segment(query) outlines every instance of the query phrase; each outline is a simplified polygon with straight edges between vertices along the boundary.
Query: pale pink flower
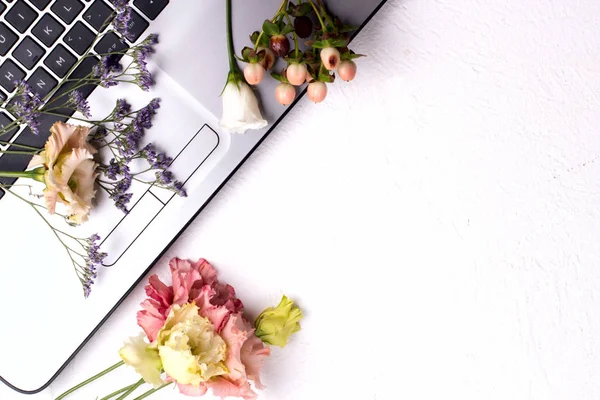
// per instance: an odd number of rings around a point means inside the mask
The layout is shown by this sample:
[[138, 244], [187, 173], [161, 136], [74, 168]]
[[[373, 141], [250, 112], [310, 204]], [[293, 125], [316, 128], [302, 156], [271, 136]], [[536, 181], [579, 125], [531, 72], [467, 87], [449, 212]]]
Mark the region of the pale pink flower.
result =
[[45, 188], [44, 195], [46, 206], [50, 214], [55, 214], [56, 202], [63, 203], [66, 207], [70, 222], [80, 224], [87, 221], [96, 191], [94, 187], [95, 180], [98, 175], [96, 171], [97, 166], [92, 157], [98, 151], [87, 142], [87, 138], [90, 131], [88, 127], [70, 125], [62, 122], [56, 122], [50, 129], [51, 135], [46, 144], [44, 149], [40, 154], [33, 157], [29, 164], [29, 168], [39, 167], [43, 165], [46, 170], [44, 177]]

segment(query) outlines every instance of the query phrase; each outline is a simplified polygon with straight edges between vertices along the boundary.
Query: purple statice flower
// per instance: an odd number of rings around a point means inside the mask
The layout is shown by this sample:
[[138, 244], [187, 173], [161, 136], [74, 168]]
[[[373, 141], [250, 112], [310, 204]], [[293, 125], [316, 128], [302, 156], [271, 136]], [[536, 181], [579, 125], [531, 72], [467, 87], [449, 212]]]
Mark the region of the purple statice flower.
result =
[[155, 173], [156, 178], [158, 183], [164, 185], [169, 185], [173, 180], [173, 175], [170, 171], [166, 170], [162, 170]]
[[118, 82], [115, 78], [114, 73], [122, 72], [123, 68], [115, 55], [104, 55], [97, 64], [93, 67], [92, 72], [95, 77], [99, 79], [99, 85], [106, 88], [118, 85]]
[[114, 111], [115, 120], [120, 121], [131, 111], [131, 105], [124, 99], [118, 99], [116, 103], [116, 105]]
[[38, 134], [39, 133], [38, 129], [40, 124], [39, 119], [41, 114], [39, 109], [44, 104], [38, 93], [31, 94], [32, 91], [29, 85], [23, 81], [17, 81], [15, 84], [17, 88], [16, 97], [20, 97], [14, 103], [11, 107], [14, 114], [22, 121], [28, 125], [33, 133]]
[[74, 89], [69, 95], [69, 99], [75, 108], [75, 110], [81, 113], [87, 118], [91, 118], [91, 113], [89, 104], [87, 100], [80, 91]]
[[85, 267], [81, 270], [82, 274], [80, 278], [82, 282], [85, 298], [89, 297], [94, 280], [97, 278], [97, 268], [102, 265], [103, 261], [107, 257], [106, 253], [100, 251], [100, 246], [99, 242], [101, 238], [98, 234], [94, 234], [84, 241], [84, 248], [86, 253], [85, 258]]
[[173, 160], [172, 158], [167, 156], [165, 153], [157, 151], [151, 142], [142, 149], [141, 153], [148, 162], [150, 166], [154, 169], [165, 169], [169, 167]]
[[129, 28], [131, 20], [132, 10], [128, 0], [114, 0], [113, 3], [115, 7], [115, 17], [113, 21], [113, 25], [116, 31], [126, 38], [131, 39], [132, 37], [131, 33], [129, 32]]
[[109, 179], [113, 180], [117, 180], [117, 175], [121, 175], [121, 165], [114, 159], [116, 158], [112, 158], [109, 163], [109, 165], [106, 169], [106, 174]]
[[120, 166], [120, 174], [122, 175], [122, 179], [115, 183], [113, 188], [109, 196], [115, 203], [116, 207], [125, 213], [129, 213], [128, 212], [127, 206], [131, 199], [133, 193], [127, 193], [127, 191], [130, 187], [132, 182], [132, 176], [129, 169], [129, 166], [125, 164]]
[[127, 214], [129, 213], [129, 209], [127, 207], [129, 202], [130, 202], [132, 195], [132, 193], [121, 193], [110, 197], [115, 201], [115, 206], [124, 213]]
[[172, 186], [172, 188], [175, 192], [177, 194], [182, 197], [187, 197], [187, 193], [183, 187], [183, 183], [178, 181], [175, 181]]

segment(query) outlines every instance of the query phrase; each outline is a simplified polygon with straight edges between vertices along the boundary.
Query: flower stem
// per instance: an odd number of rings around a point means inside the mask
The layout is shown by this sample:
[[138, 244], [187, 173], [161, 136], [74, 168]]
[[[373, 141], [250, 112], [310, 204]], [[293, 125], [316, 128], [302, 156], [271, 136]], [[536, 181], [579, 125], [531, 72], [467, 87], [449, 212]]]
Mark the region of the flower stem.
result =
[[105, 375], [124, 364], [125, 362], [121, 361], [99, 373], [68, 390], [54, 400], [61, 400], [65, 398], [65, 397], [83, 387], [101, 377]]
[[228, 52], [230, 73], [238, 70], [237, 67], [234, 56], [234, 50], [232, 30], [231, 2], [231, 0], [226, 0], [226, 14], [227, 34], [227, 38]]
[[131, 384], [112, 393], [106, 396], [99, 400], [108, 400], [130, 389], [135, 384]]
[[[295, 49], [295, 57], [298, 58], [299, 56], [298, 36], [295, 30], [294, 29], [293, 34]], [[289, 15], [286, 11], [285, 14], [285, 16], [289, 24], [293, 26], [293, 24]]]
[[312, 1], [313, 0], [308, 0], [308, 1], [314, 9], [315, 13], [317, 16], [321, 25], [324, 34], [326, 31], [326, 27], [322, 19], [319, 11], [315, 5]]
[[[275, 22], [277, 18], [285, 8], [286, 3], [287, 5], [288, 0], [283, 0], [277, 12], [271, 20], [271, 22]], [[261, 39], [264, 34], [264, 30], [261, 29], [261, 31], [254, 45], [254, 50], [256, 51], [260, 42]]]
[[[128, 395], [135, 391], [138, 387], [145, 383], [144, 379], [140, 379], [139, 381], [132, 385], [129, 389], [116, 399], [117, 400], [121, 400], [125, 399]], [[229, 1], [231, 0], [227, 0]]]
[[169, 386], [172, 382], [171, 382], [161, 385], [160, 387], [149, 390], [141, 395], [135, 398], [134, 400], [141, 400], [160, 390], [165, 387]]
[[36, 179], [33, 177], [37, 175], [38, 174], [34, 171], [23, 171], [19, 172], [11, 171], [0, 171], [0, 177], [17, 178], [27, 178]]

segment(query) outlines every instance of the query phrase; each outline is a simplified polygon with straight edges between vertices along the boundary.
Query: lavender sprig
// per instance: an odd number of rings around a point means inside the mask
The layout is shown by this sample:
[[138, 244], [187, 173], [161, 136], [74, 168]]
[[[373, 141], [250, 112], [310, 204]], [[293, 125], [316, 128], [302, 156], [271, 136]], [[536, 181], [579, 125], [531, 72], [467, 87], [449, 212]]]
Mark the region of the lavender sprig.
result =
[[[102, 137], [104, 144], [100, 147], [108, 148], [112, 157], [107, 164], [101, 164], [98, 169], [103, 175], [98, 181], [100, 185], [114, 202], [116, 207], [125, 213], [128, 213], [128, 205], [133, 195], [128, 191], [134, 181], [170, 190], [183, 197], [187, 196], [182, 183], [174, 179], [173, 173], [168, 170], [174, 159], [159, 151], [154, 144], [149, 143], [140, 149], [139, 144], [143, 139], [147, 129], [152, 128], [152, 120], [160, 106], [160, 99], [153, 99], [147, 106], [135, 111], [131, 111], [131, 105], [120, 98], [108, 119], [113, 123], [104, 125], [103, 129], [106, 133]], [[146, 160], [147, 168], [141, 171], [132, 171], [131, 166], [133, 160]], [[153, 179], [148, 180], [147, 175], [154, 171]]]

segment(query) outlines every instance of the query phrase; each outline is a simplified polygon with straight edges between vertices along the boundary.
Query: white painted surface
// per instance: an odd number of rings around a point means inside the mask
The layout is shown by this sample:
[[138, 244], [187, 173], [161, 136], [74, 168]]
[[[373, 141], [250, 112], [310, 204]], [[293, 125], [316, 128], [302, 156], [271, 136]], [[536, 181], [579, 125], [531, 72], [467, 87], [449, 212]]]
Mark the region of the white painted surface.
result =
[[[370, 54], [360, 62], [358, 79], [352, 84], [336, 83], [324, 105], [301, 103], [213, 201], [155, 268], [164, 273], [169, 257], [207, 258], [218, 268], [221, 278], [235, 285], [251, 316], [277, 301], [283, 292], [298, 300], [306, 314], [302, 330], [285, 350], [275, 349], [264, 371], [265, 390], [260, 399], [598, 399], [600, 395], [600, 306], [600, 246], [597, 239], [600, 226], [600, 100], [600, 3], [592, 1], [479, 1], [389, 0], [383, 11], [354, 44], [357, 51]], [[117, 351], [125, 337], [138, 333], [134, 316], [144, 296], [140, 286], [46, 392], [28, 399], [48, 399], [117, 360]], [[117, 374], [71, 398], [88, 400], [136, 379], [131, 372]], [[21, 398], [0, 386], [1, 400]], [[180, 398], [166, 389], [153, 399]]]

